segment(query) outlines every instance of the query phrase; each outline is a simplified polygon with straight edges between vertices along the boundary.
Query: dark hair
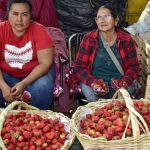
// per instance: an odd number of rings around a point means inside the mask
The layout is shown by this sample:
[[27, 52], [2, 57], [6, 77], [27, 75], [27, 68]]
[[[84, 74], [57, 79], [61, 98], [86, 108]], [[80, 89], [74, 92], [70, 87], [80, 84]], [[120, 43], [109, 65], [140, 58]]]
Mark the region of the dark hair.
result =
[[102, 8], [105, 8], [109, 10], [113, 18], [116, 19], [118, 17], [117, 14], [116, 9], [110, 5], [109, 4], [105, 4], [107, 5], [104, 5], [100, 7], [99, 8], [97, 12]]
[[7, 10], [9, 12], [13, 4], [18, 3], [26, 3], [29, 7], [30, 12], [32, 15], [32, 5], [30, 0], [9, 0]]

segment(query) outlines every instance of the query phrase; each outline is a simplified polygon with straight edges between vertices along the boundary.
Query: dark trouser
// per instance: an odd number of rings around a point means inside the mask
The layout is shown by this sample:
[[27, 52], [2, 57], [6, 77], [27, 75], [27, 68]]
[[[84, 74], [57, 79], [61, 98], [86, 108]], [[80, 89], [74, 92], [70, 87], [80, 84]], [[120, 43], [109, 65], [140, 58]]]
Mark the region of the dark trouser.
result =
[[[53, 101], [54, 81], [55, 83], [55, 69], [53, 66], [50, 71], [45, 75], [41, 77], [32, 83], [33, 84], [28, 85], [26, 89], [25, 90], [29, 91], [31, 95], [31, 100], [30, 104], [40, 109], [46, 110], [47, 108], [48, 110]], [[5, 73], [3, 73], [3, 75], [4, 79], [9, 86], [12, 87], [17, 83], [24, 79], [25, 78], [17, 78], [12, 76]], [[0, 90], [0, 107], [4, 108], [5, 107], [5, 103], [4, 99], [2, 95], [2, 93]]]

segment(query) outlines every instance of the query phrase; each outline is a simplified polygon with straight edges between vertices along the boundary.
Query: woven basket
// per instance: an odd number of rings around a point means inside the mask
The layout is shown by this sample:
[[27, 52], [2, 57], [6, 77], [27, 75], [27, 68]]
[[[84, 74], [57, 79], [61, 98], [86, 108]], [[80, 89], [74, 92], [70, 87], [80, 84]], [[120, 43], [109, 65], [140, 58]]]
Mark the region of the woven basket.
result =
[[[89, 150], [134, 150], [150, 150], [150, 135], [149, 130], [142, 116], [135, 110], [133, 106], [133, 102], [130, 97], [130, 96], [126, 90], [125, 89], [121, 89], [117, 91], [114, 96], [113, 99], [117, 97], [115, 96], [118, 96], [118, 100], [120, 99], [125, 100], [127, 108], [129, 109], [129, 113], [128, 122], [127, 124], [131, 121], [133, 133], [133, 137], [129, 137], [125, 138], [126, 128], [125, 129], [123, 136], [121, 140], [114, 140], [108, 141], [105, 139], [101, 137], [97, 138], [93, 138], [87, 135], [83, 134], [82, 135], [79, 131], [80, 116], [83, 115], [84, 111], [90, 109], [94, 111], [98, 108], [100, 108], [104, 106], [108, 103], [112, 101], [112, 99], [107, 100], [103, 100], [95, 102], [92, 102], [84, 106], [80, 106], [73, 115], [71, 120], [71, 124], [77, 137], [84, 148], [84, 149]], [[142, 128], [145, 134], [140, 135], [139, 127], [143, 127]], [[147, 100], [142, 99], [142, 100], [147, 101]], [[138, 121], [139, 119], [140, 121], [140, 122]]]
[[[63, 113], [58, 113], [48, 110], [44, 111], [46, 110], [40, 110], [37, 108], [27, 104], [27, 103], [20, 101], [17, 101], [13, 102], [4, 109], [3, 110], [1, 109], [2, 111], [0, 115], [0, 146], [2, 149], [3, 150], [7, 150], [4, 144], [1, 136], [1, 132], [3, 127], [3, 124], [5, 120], [5, 117], [8, 115], [6, 114], [13, 113], [15, 114], [21, 111], [25, 111], [27, 113], [32, 114], [30, 115], [38, 114], [42, 117], [44, 118], [48, 118], [49, 117], [53, 119], [57, 118], [61, 118], [59, 119], [63, 121], [61, 122], [65, 122], [66, 125], [66, 122], [69, 126], [70, 124], [70, 119], [62, 114]], [[72, 129], [70, 127], [70, 132], [69, 136], [67, 140], [61, 149], [62, 150], [68, 150], [70, 146], [71, 146], [74, 141], [75, 135]], [[17, 110], [13, 110], [15, 106], [15, 109], [18, 105], [18, 109]], [[21, 108], [23, 108], [26, 110], [21, 110]]]

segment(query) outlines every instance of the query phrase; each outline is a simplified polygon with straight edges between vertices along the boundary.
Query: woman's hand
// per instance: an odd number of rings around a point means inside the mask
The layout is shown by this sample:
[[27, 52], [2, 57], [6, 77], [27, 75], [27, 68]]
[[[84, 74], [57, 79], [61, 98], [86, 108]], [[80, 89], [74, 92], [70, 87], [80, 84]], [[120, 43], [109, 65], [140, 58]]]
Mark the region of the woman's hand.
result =
[[19, 100], [20, 98], [21, 100], [21, 97], [25, 88], [26, 88], [26, 86], [23, 82], [19, 82], [11, 88], [11, 94], [14, 98]]
[[91, 85], [95, 93], [96, 94], [102, 96], [106, 95], [109, 91], [109, 88], [106, 82], [105, 83], [102, 79], [98, 79], [97, 81], [96, 79], [94, 83], [91, 84], [93, 85]]
[[118, 79], [112, 78], [111, 81], [112, 87], [116, 90], [117, 90], [123, 87], [123, 88], [127, 89], [128, 87], [128, 85], [126, 81], [122, 78], [123, 79]]
[[5, 100], [5, 101], [10, 102], [11, 102], [15, 99], [14, 98], [11, 94], [11, 87], [10, 87], [7, 85], [1, 89], [2, 91], [3, 96]]

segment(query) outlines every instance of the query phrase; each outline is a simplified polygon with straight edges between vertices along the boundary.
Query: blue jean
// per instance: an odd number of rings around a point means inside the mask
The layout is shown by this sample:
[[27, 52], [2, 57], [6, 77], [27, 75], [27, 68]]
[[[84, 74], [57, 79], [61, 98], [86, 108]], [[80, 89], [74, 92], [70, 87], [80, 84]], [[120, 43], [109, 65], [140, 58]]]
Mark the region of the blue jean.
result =
[[93, 102], [97, 100], [98, 100], [98, 96], [95, 94], [93, 89], [89, 86], [83, 83], [80, 83], [79, 85], [81, 89], [83, 94], [86, 98], [88, 102]]
[[[105, 95], [100, 97], [101, 96], [96, 95], [93, 89], [89, 86], [83, 83], [81, 83], [79, 84], [83, 94], [86, 98], [88, 102], [92, 102], [96, 101], [100, 98], [105, 99], [111, 99], [113, 96], [115, 92], [115, 91], [110, 85], [109, 88], [109, 93]], [[128, 89], [129, 94], [132, 95], [134, 92], [134, 90], [132, 86], [129, 86]]]
[[[55, 67], [53, 66], [47, 74], [41, 77], [35, 81], [31, 84], [27, 86], [25, 90], [29, 91], [31, 95], [31, 99], [30, 103], [31, 105], [43, 110], [48, 110], [53, 102], [53, 93], [54, 89], [55, 75]], [[12, 87], [17, 83], [24, 79], [25, 78], [17, 78], [5, 73], [3, 73], [3, 77], [6, 83], [11, 87]], [[0, 107], [4, 108], [5, 106], [4, 97], [3, 99], [2, 93], [0, 90]]]

